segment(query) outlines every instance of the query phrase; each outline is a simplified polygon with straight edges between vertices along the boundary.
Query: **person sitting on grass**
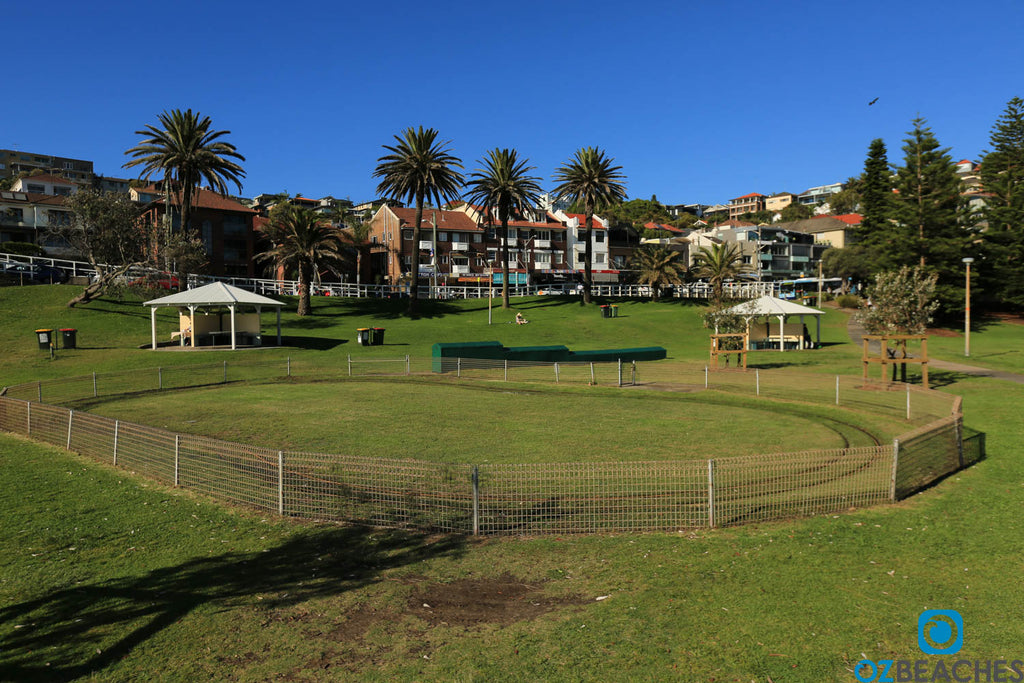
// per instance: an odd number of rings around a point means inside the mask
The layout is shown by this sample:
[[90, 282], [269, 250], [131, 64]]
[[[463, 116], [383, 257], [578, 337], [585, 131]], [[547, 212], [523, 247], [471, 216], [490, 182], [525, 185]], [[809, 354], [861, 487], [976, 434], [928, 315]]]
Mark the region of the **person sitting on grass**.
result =
[[524, 318], [521, 312], [517, 312], [515, 319], [516, 324], [527, 324], [529, 321]]

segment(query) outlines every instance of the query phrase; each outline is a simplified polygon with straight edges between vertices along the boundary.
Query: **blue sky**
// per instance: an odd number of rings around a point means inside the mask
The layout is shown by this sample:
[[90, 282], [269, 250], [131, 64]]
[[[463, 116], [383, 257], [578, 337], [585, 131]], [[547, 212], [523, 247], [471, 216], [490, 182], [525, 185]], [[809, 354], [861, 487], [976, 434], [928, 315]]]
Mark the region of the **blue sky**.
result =
[[123, 153], [141, 139], [134, 133], [166, 109], [191, 108], [209, 116], [246, 157], [244, 195], [278, 191], [366, 200], [376, 196], [372, 173], [384, 146], [406, 126], [436, 127], [471, 172], [488, 148], [513, 147], [530, 159], [547, 190], [554, 170], [582, 146], [599, 145], [624, 168], [630, 198], [657, 196], [662, 203], [721, 202], [751, 192], [801, 191], [859, 174], [871, 139], [884, 138], [891, 163], [902, 159], [900, 147], [913, 118], [922, 115], [954, 159], [979, 157], [1007, 100], [1024, 94], [1024, 2], [1005, 0], [972, 3], [862, 0], [855, 2], [585, 2], [329, 2], [85, 3], [60, 1], [0, 4], [14, 52], [8, 55], [4, 108], [0, 108], [0, 147], [94, 160], [97, 173], [130, 178]]

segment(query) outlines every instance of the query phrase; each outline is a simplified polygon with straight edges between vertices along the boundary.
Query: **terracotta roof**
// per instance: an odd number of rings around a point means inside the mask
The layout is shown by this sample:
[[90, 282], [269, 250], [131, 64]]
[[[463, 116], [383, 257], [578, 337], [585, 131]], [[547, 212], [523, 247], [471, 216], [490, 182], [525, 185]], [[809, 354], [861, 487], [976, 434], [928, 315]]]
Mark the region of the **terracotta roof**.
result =
[[734, 201], [737, 199], [744, 199], [758, 197], [763, 197], [766, 195], [754, 192], [756, 193], [751, 193], [735, 198], [729, 201]]
[[19, 179], [26, 184], [30, 182], [41, 182], [55, 184], [62, 184], [74, 186], [78, 186], [80, 183], [66, 178], [49, 174], [38, 174], [40, 175], [29, 176]]
[[837, 215], [833, 217], [849, 225], [859, 225], [862, 221], [862, 215], [855, 213], [849, 214]]
[[[476, 231], [482, 230], [467, 214], [460, 211], [450, 211], [425, 208], [422, 217], [421, 228], [432, 228], [431, 219], [431, 213], [437, 214], [437, 225], [439, 230]], [[391, 207], [389, 208], [399, 219], [402, 227], [412, 226], [415, 219], [415, 208], [403, 208]]]
[[[578, 220], [581, 226], [585, 225], [586, 214], [581, 214], [565, 213], [566, 216], [570, 218], [574, 218]], [[593, 218], [594, 220], [594, 225], [603, 225], [602, 220], [595, 214]]]
[[662, 230], [673, 233], [679, 234], [683, 234], [685, 231], [670, 225], [665, 224], [661, 224], [653, 222], [649, 222], [644, 225], [644, 228], [651, 230]]
[[[193, 208], [202, 208], [251, 214], [258, 213], [253, 210], [228, 197], [223, 197], [217, 193], [199, 188], [193, 193]], [[161, 194], [160, 204], [162, 202], [162, 190], [158, 189], [156, 185], [151, 185], [144, 188], [139, 188], [139, 192], [151, 194]], [[176, 198], [172, 192], [171, 199], [172, 205], [178, 205]]]

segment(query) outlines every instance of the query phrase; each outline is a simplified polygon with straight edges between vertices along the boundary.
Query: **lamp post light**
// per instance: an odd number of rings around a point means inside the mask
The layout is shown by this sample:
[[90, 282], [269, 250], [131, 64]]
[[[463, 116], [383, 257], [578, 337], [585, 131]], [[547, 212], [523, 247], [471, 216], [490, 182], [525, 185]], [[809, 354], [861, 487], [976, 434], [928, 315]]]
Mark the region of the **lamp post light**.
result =
[[965, 312], [965, 344], [964, 353], [965, 357], [969, 357], [970, 353], [970, 291], [971, 265], [974, 260], [972, 257], [964, 257], [962, 260], [966, 267], [966, 286], [965, 297], [966, 301]]

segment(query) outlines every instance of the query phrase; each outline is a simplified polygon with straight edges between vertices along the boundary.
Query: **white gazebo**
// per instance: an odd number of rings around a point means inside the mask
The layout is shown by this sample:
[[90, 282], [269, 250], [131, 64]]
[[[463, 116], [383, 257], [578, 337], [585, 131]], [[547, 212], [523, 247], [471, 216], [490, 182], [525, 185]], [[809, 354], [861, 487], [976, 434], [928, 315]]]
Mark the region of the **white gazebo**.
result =
[[[149, 301], [143, 304], [151, 307], [152, 348], [157, 349], [156, 312], [158, 307], [174, 307], [188, 310], [188, 316], [183, 313], [179, 316], [180, 328], [176, 336], [180, 336], [183, 345], [186, 338], [194, 349], [200, 332], [196, 317], [196, 310], [215, 308], [228, 308], [230, 319], [229, 329], [222, 329], [221, 317], [216, 315], [216, 325], [208, 324], [203, 332], [213, 339], [222, 334], [230, 337], [231, 350], [237, 349], [238, 332], [259, 336], [259, 317], [263, 307], [272, 307], [276, 309], [277, 319], [277, 345], [281, 345], [281, 308], [284, 304], [273, 299], [220, 282], [210, 284]], [[255, 308], [255, 315], [239, 316], [237, 312], [239, 308]], [[239, 330], [239, 322], [244, 322], [246, 328], [255, 327], [255, 331], [249, 329]]]
[[[817, 322], [816, 329], [816, 344], [820, 347], [821, 318], [823, 311], [789, 301], [768, 296], [763, 296], [727, 309], [725, 313], [741, 316], [746, 320], [746, 326], [749, 335], [751, 320], [762, 317], [778, 319], [778, 333], [777, 337], [780, 351], [784, 350], [786, 338], [785, 322], [789, 317], [798, 316], [802, 327], [805, 316], [814, 316]], [[775, 336], [769, 328], [769, 339]]]

